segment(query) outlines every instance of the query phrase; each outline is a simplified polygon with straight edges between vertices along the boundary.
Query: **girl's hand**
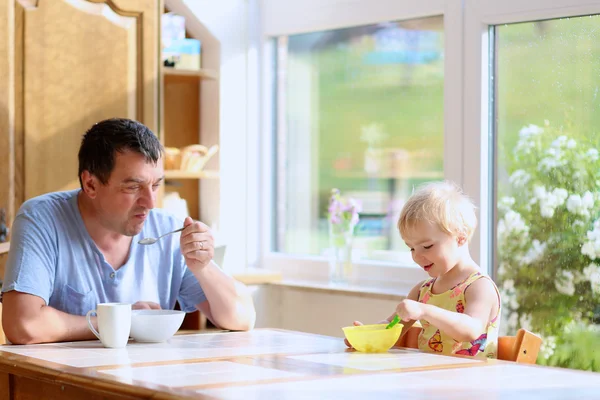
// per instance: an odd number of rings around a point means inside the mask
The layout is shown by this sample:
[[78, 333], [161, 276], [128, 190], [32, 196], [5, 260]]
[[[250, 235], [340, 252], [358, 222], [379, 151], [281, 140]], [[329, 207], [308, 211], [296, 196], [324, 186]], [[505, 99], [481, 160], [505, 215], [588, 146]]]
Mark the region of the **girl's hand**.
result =
[[414, 321], [419, 320], [423, 318], [424, 312], [423, 304], [413, 300], [404, 299], [397, 305], [396, 312], [402, 321]]
[[[362, 323], [358, 321], [354, 321], [353, 324], [355, 326], [360, 326], [364, 325]], [[352, 348], [351, 344], [350, 344], [346, 338], [344, 340], [345, 345], [350, 348]]]

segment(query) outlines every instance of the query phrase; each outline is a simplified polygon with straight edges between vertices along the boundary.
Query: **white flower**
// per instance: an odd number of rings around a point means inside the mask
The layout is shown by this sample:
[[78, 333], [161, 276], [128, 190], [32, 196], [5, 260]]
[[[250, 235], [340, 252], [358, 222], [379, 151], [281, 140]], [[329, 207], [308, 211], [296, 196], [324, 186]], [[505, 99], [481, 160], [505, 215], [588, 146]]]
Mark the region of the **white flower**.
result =
[[516, 331], [518, 322], [518, 316], [516, 312], [511, 312], [508, 317], [507, 322], [508, 328], [509, 326], [509, 331]]
[[541, 356], [546, 359], [547, 359], [553, 355], [556, 348], [556, 337], [552, 336], [545, 336], [542, 342], [540, 349]]
[[594, 294], [600, 294], [600, 267], [594, 263], [590, 263], [588, 266], [583, 269], [583, 273], [584, 277], [590, 281], [591, 287]]
[[532, 242], [532, 246], [521, 260], [525, 265], [529, 265], [542, 257], [547, 247], [547, 243], [541, 243], [536, 238]]
[[599, 155], [598, 150], [594, 148], [590, 148], [586, 153], [586, 158], [587, 158], [591, 161], [597, 161], [599, 157]]
[[588, 241], [583, 244], [581, 248], [581, 252], [582, 254], [588, 256], [590, 259], [595, 260], [596, 258], [596, 254], [593, 243], [594, 242]]
[[540, 199], [540, 200], [546, 197], [546, 190], [544, 186], [539, 185], [535, 185], [534, 187], [534, 191], [533, 191], [536, 198], [536, 199]]
[[561, 188], [556, 188], [551, 191], [546, 191], [545, 187], [538, 185], [536, 185], [533, 190], [535, 198], [536, 199], [531, 201], [532, 203], [539, 202], [541, 215], [546, 218], [550, 218], [553, 217], [556, 208], [562, 205], [567, 197], [568, 193], [565, 189]]
[[567, 143], [567, 137], [563, 135], [560, 136], [552, 142], [551, 146], [555, 148], [559, 148], [563, 146]]
[[566, 295], [571, 296], [575, 293], [575, 287], [574, 276], [571, 271], [562, 270], [559, 276], [556, 277], [555, 282], [555, 286], [558, 292]]
[[567, 148], [570, 149], [574, 149], [576, 146], [576, 141], [573, 139], [569, 139], [566, 145]]
[[522, 314], [520, 318], [519, 319], [520, 327], [527, 330], [531, 330], [531, 316], [527, 314]]
[[552, 218], [554, 214], [555, 210], [554, 208], [550, 207], [540, 207], [540, 212], [543, 217], [548, 218]]
[[600, 258], [600, 220], [595, 220], [593, 226], [593, 230], [587, 232], [587, 240], [582, 244], [581, 251], [582, 254], [588, 256], [591, 260], [595, 260], [596, 258]]
[[574, 214], [579, 215], [586, 217], [590, 217], [590, 211], [593, 207], [595, 202], [594, 197], [592, 193], [586, 190], [582, 198], [579, 194], [574, 194], [569, 197], [566, 204], [568, 211]]
[[529, 124], [531, 125], [525, 126], [519, 131], [519, 136], [521, 139], [525, 139], [539, 135], [544, 132], [543, 128], [533, 124]]
[[497, 230], [497, 235], [499, 243], [505, 243], [512, 236], [521, 238], [522, 240], [526, 239], [528, 235], [529, 229], [525, 224], [520, 214], [512, 210], [507, 212], [503, 218], [499, 220]]
[[509, 177], [509, 181], [514, 187], [518, 188], [525, 187], [530, 180], [531, 179], [531, 175], [525, 171], [521, 169], [520, 169], [516, 171]]
[[557, 199], [559, 205], [562, 205], [567, 198], [568, 196], [568, 192], [566, 189], [562, 188], [555, 188], [552, 193]]
[[565, 165], [567, 163], [566, 162], [557, 157], [547, 157], [542, 159], [538, 165], [538, 169], [543, 172], [549, 172], [553, 170], [553, 169], [557, 169]]
[[510, 279], [508, 279], [503, 282], [503, 289], [506, 291], [513, 291], [515, 287], [514, 286], [514, 280]]
[[504, 304], [504, 306], [511, 310], [517, 310], [519, 306], [518, 302], [517, 301], [517, 297], [514, 291], [506, 291], [502, 290], [501, 293], [501, 297], [502, 301]]
[[515, 198], [513, 197], [509, 197], [505, 196], [505, 197], [500, 198], [498, 202], [498, 209], [504, 213], [506, 213], [510, 211], [512, 207], [515, 203]]
[[543, 133], [543, 129], [538, 126], [531, 124], [522, 128], [519, 133], [519, 139], [516, 146], [514, 150], [516, 154], [530, 154], [533, 149], [539, 148], [540, 144], [539, 136]]
[[594, 198], [593, 194], [589, 191], [586, 191], [582, 199], [582, 205], [587, 209], [591, 209], [594, 205]]

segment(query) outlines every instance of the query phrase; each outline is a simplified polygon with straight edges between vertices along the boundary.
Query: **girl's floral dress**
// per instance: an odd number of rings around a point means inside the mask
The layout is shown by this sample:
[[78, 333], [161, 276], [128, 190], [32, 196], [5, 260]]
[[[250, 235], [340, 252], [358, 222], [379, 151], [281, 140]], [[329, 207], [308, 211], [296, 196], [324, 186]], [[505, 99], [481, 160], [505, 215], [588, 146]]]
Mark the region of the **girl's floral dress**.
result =
[[[471, 342], [459, 342], [448, 336], [424, 319], [420, 320], [423, 329], [419, 336], [418, 343], [420, 350], [435, 353], [450, 355], [455, 354], [472, 356], [476, 358], [497, 358], [498, 324], [501, 308], [497, 315], [487, 326], [484, 332], [475, 340]], [[434, 294], [430, 291], [435, 281], [435, 277], [424, 282], [420, 289], [418, 302], [434, 305], [443, 309], [460, 313], [464, 312], [466, 305], [465, 292], [472, 283], [479, 279], [491, 279], [490, 277], [476, 271], [463, 281], [450, 290], [439, 294]], [[500, 295], [496, 286], [492, 281], [497, 293], [500, 305]]]

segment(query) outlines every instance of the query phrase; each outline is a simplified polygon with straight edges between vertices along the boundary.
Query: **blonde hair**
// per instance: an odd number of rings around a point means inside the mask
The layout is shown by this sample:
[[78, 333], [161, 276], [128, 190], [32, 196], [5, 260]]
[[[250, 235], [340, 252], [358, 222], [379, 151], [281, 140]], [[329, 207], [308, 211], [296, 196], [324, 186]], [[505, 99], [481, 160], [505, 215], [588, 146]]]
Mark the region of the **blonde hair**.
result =
[[470, 240], [477, 226], [476, 207], [468, 196], [455, 184], [449, 181], [428, 183], [420, 187], [409, 197], [402, 210], [398, 222], [398, 228], [403, 238], [418, 222], [427, 222], [437, 225], [440, 230], [456, 237], [464, 236], [468, 240]]

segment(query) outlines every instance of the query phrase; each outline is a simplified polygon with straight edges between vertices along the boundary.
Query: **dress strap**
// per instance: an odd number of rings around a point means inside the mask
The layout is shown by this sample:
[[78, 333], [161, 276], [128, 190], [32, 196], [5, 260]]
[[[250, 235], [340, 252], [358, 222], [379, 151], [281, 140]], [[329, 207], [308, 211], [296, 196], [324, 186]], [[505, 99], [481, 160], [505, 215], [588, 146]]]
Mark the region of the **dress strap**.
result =
[[437, 278], [431, 278], [427, 280], [426, 280], [422, 283], [420, 288], [419, 291], [417, 301], [421, 301], [420, 300], [424, 295], [427, 290], [431, 290], [431, 288], [436, 279]]
[[487, 277], [484, 275], [479, 271], [475, 271], [466, 279], [458, 286], [462, 286], [461, 287], [464, 292], [471, 284], [479, 279]]

